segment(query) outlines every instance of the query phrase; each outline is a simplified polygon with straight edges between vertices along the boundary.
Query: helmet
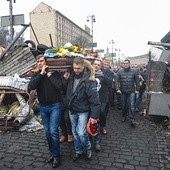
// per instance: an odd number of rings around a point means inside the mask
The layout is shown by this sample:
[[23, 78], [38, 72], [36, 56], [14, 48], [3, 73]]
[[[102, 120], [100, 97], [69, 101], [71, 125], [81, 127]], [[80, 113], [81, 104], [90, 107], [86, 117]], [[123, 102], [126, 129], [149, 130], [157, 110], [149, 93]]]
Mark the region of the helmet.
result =
[[99, 128], [98, 123], [92, 124], [90, 120], [89, 120], [86, 126], [87, 132], [92, 136], [96, 136], [99, 132]]

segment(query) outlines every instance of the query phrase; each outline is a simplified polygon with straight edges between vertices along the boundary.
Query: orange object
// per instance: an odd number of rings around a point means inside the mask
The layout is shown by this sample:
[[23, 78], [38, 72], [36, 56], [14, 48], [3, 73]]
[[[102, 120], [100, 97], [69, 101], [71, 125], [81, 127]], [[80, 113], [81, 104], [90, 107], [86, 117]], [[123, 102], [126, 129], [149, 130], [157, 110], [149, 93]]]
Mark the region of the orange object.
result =
[[99, 128], [97, 123], [93, 124], [89, 121], [91, 120], [89, 120], [86, 126], [87, 132], [92, 136], [96, 136], [99, 132]]

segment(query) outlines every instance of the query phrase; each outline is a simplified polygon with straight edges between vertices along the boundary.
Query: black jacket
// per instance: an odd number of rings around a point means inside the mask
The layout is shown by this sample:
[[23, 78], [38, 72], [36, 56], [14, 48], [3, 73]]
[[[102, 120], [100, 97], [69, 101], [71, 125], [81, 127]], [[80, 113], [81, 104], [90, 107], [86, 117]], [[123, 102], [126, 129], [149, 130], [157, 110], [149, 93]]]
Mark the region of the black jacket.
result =
[[50, 77], [47, 77], [47, 75], [42, 75], [41, 76], [40, 71], [34, 73], [33, 74], [29, 83], [29, 89], [32, 90], [37, 90], [38, 99], [40, 104], [53, 104], [59, 102], [61, 102], [61, 98], [60, 91], [62, 88], [62, 82], [60, 74], [58, 72], [54, 72]]
[[132, 93], [136, 91], [139, 91], [139, 76], [138, 72], [130, 67], [127, 69], [125, 69], [123, 68], [118, 71], [116, 79], [116, 91], [119, 90], [121, 90], [121, 92], [130, 93]]
[[113, 83], [113, 79], [115, 79], [115, 76], [114, 72], [109, 69], [101, 69], [101, 70], [103, 73], [106, 78], [107, 76], [107, 78], [109, 81], [109, 88], [112, 88]]
[[69, 110], [73, 113], [77, 113], [88, 112], [90, 113], [90, 117], [95, 118], [99, 118], [100, 108], [99, 94], [98, 94], [97, 90], [96, 81], [93, 81], [89, 80], [89, 72], [84, 72], [83, 76], [82, 76], [80, 81], [74, 93], [73, 92], [73, 88], [74, 76], [72, 75], [68, 83], [66, 96], [67, 96]]
[[99, 97], [101, 102], [108, 102], [109, 100], [109, 94], [110, 80], [106, 75], [105, 77], [103, 73], [100, 69], [99, 71], [95, 73], [96, 80], [97, 79], [99, 79], [98, 86], [101, 86], [99, 90], [98, 88], [99, 92]]

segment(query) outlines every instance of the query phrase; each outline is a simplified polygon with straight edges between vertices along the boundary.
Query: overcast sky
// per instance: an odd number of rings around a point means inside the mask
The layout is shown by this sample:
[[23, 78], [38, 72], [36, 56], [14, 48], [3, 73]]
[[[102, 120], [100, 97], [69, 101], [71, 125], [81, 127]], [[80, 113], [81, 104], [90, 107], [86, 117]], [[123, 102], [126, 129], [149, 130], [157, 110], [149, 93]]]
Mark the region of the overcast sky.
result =
[[[114, 40], [114, 48], [120, 49], [122, 53], [126, 56], [135, 56], [144, 54], [148, 53], [150, 47], [151, 46], [147, 45], [148, 41], [160, 41], [163, 36], [170, 31], [170, 14], [169, 10], [170, 0], [103, 0], [39, 0], [16, 0], [16, 3], [13, 3], [13, 14], [25, 14], [25, 20], [26, 24], [29, 23], [29, 19], [28, 14], [41, 2], [43, 2], [57, 10], [84, 29], [85, 24], [91, 28], [91, 22], [86, 21], [88, 15], [95, 15], [96, 21], [93, 25], [94, 42], [97, 42], [97, 49], [102, 49], [106, 50], [107, 46], [111, 51], [111, 40]], [[9, 1], [5, 0], [1, 0], [0, 11], [0, 16], [4, 16], [9, 15]]]

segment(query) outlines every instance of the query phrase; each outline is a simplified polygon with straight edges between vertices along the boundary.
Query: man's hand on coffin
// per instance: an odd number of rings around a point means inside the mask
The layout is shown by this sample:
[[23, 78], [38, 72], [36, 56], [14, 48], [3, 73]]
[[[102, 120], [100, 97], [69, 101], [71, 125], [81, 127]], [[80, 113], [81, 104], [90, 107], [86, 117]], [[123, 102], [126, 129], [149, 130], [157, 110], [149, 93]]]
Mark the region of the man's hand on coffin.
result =
[[69, 79], [70, 75], [70, 72], [69, 71], [65, 71], [63, 77], [64, 75], [64, 77], [66, 80]]
[[48, 66], [46, 65], [45, 64], [42, 68], [41, 73], [39, 73], [43, 75], [47, 74], [47, 72]]
[[49, 78], [52, 74], [52, 72], [47, 72], [47, 75]]

